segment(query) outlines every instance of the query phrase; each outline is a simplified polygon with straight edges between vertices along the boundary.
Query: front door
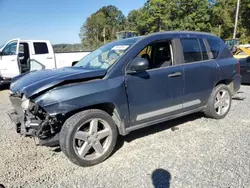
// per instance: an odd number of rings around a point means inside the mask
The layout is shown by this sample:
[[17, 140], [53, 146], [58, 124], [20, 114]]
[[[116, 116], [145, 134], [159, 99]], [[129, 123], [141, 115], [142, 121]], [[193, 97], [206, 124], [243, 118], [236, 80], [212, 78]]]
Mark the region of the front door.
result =
[[3, 47], [3, 48], [1, 52], [0, 59], [0, 76], [4, 78], [12, 78], [20, 74], [20, 69], [18, 56], [19, 46], [19, 39], [14, 39], [10, 41]]
[[143, 72], [139, 72], [131, 74], [126, 74], [126, 83], [128, 99], [130, 114], [130, 123], [133, 127], [133, 125], [142, 123], [168, 116], [176, 114], [182, 110], [182, 102], [184, 82], [183, 77], [184, 75], [182, 66], [175, 66], [173, 62], [172, 46], [171, 41], [166, 42], [158, 42], [146, 47], [137, 57], [147, 58], [150, 64], [149, 69]]

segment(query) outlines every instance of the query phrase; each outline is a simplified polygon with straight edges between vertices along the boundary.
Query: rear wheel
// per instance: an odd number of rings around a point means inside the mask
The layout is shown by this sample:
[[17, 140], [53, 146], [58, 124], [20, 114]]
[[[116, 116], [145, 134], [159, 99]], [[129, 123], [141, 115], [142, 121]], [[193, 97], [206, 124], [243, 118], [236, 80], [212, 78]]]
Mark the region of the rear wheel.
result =
[[221, 119], [225, 117], [228, 113], [231, 107], [232, 97], [230, 90], [226, 85], [222, 84], [221, 84], [217, 86], [216, 86], [213, 91], [208, 102], [207, 107], [205, 111], [205, 115], [208, 117], [216, 119]]
[[88, 166], [97, 164], [103, 161], [109, 157], [115, 146], [117, 138], [117, 128], [111, 116], [105, 112], [100, 110], [87, 110], [76, 114], [70, 117], [64, 124], [60, 133], [60, 146], [64, 154], [74, 163], [80, 166]]

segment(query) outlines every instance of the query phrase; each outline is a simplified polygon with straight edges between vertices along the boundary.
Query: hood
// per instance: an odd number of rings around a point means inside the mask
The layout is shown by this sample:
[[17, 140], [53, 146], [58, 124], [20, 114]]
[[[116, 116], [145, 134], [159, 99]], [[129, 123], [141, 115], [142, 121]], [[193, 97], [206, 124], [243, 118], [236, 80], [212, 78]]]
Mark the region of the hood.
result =
[[54, 87], [57, 85], [66, 81], [77, 81], [93, 79], [99, 77], [104, 77], [106, 73], [106, 70], [94, 70], [84, 69], [80, 67], [65, 67], [67, 68], [63, 68], [51, 70], [45, 70], [35, 71], [24, 74], [22, 74], [14, 78], [13, 79], [11, 84], [10, 89], [12, 93], [19, 94], [24, 93], [27, 98], [28, 98], [33, 95], [43, 91], [50, 88]]

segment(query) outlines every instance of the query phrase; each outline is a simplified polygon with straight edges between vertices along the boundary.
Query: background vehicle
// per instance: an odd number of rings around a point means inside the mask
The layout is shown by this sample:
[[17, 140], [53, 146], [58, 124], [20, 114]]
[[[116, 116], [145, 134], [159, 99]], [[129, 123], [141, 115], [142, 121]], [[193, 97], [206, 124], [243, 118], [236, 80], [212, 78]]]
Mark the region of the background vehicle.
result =
[[233, 53], [234, 57], [238, 59], [242, 59], [246, 58], [250, 56], [250, 45], [239, 45], [236, 49], [235, 47], [235, 51]]
[[234, 39], [229, 39], [225, 40], [225, 44], [229, 46], [230, 47], [236, 46], [240, 45], [240, 39], [236, 38]]
[[121, 32], [116, 32], [116, 37], [118, 40], [122, 39], [131, 38], [129, 37], [134, 37], [138, 36], [138, 33], [135, 31], [119, 31]]
[[[73, 163], [82, 166], [94, 165], [103, 161], [110, 155], [115, 146], [118, 134], [125, 135], [135, 130], [189, 114], [202, 111], [210, 118], [221, 119], [227, 115], [231, 106], [232, 97], [240, 88], [241, 79], [238, 61], [234, 58], [222, 39], [208, 33], [190, 32], [164, 32], [144, 36], [115, 41], [107, 44], [89, 54], [72, 67], [53, 70], [45, 70], [28, 73], [14, 78], [10, 87], [10, 98], [15, 110], [9, 113], [10, 118], [15, 122], [17, 132], [23, 135], [39, 138], [40, 144], [49, 146], [53, 143], [58, 141], [63, 152]], [[107, 54], [114, 50], [120, 50], [116, 58], [106, 59]]]
[[233, 54], [234, 58], [236, 58], [240, 63], [241, 76], [242, 76], [241, 82], [244, 83], [249, 84], [250, 82], [250, 45], [248, 44], [244, 44], [246, 45], [239, 45], [234, 49]]
[[35, 70], [48, 69], [53, 69], [67, 66], [71, 66], [73, 62], [78, 61], [90, 52], [80, 52], [58, 53], [54, 53], [53, 48], [49, 40], [28, 40], [12, 39], [5, 44], [0, 50], [0, 84], [5, 82], [9, 82], [14, 77], [22, 73]]

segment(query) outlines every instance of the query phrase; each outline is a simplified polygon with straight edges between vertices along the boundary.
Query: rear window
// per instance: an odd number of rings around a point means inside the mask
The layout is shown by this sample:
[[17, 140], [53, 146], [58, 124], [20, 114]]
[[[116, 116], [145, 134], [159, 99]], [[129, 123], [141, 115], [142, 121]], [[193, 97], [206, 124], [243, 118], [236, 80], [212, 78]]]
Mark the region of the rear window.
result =
[[191, 39], [187, 38], [189, 39], [181, 39], [181, 43], [182, 43], [184, 59], [185, 63], [200, 61], [202, 61], [202, 56], [201, 49], [199, 43], [197, 39]]
[[219, 53], [220, 43], [218, 40], [214, 39], [207, 39], [208, 43], [210, 47], [210, 49], [213, 55], [213, 59], [216, 59], [217, 58]]
[[48, 54], [49, 53], [48, 50], [47, 44], [42, 42], [34, 42], [34, 46], [35, 54]]

